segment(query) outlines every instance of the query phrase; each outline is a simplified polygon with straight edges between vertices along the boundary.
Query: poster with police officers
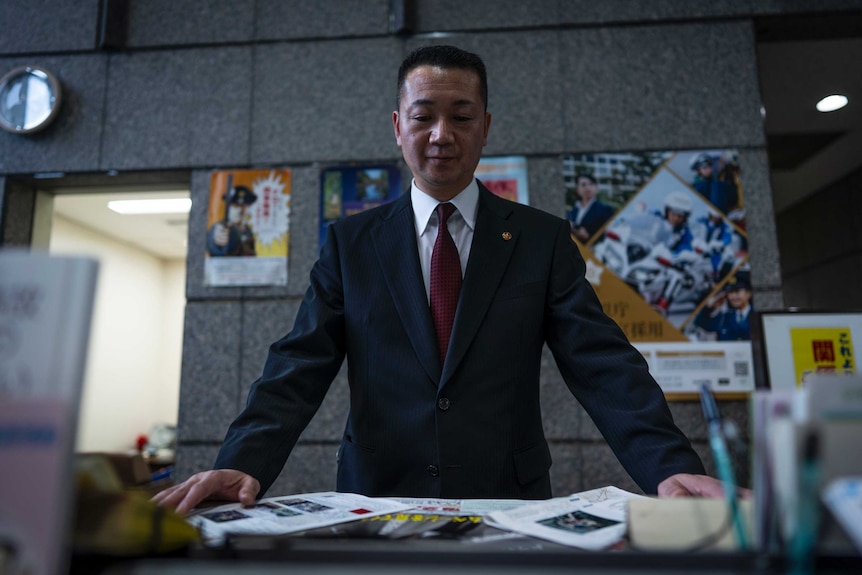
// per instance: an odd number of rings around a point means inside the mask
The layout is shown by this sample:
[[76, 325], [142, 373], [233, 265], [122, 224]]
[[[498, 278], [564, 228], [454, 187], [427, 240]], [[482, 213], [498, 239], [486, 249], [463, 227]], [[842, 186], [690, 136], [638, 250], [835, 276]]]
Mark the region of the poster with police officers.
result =
[[589, 264], [591, 281], [608, 313], [621, 325], [633, 342], [674, 341], [750, 341], [747, 318], [752, 305], [744, 203], [736, 150], [696, 150], [628, 153], [565, 155], [563, 169], [566, 192], [566, 210], [573, 236]]

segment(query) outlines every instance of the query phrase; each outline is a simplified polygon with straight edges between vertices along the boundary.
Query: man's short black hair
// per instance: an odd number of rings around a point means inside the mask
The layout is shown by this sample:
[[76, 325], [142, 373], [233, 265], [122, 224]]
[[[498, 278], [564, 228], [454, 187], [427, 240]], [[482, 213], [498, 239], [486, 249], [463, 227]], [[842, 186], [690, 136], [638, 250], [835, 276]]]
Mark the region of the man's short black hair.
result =
[[593, 184], [598, 185], [598, 183], [596, 179], [592, 174], [586, 173], [579, 173], [575, 176], [575, 180], [576, 186], [578, 183], [580, 178], [585, 178], [589, 180], [590, 180]]
[[484, 63], [478, 55], [449, 45], [437, 45], [418, 48], [409, 54], [402, 63], [399, 69], [396, 102], [396, 107], [400, 107], [400, 100], [407, 75], [414, 69], [421, 66], [430, 66], [444, 68], [455, 68], [467, 70], [471, 70], [476, 73], [480, 81], [480, 95], [486, 110], [488, 102], [487, 73]]

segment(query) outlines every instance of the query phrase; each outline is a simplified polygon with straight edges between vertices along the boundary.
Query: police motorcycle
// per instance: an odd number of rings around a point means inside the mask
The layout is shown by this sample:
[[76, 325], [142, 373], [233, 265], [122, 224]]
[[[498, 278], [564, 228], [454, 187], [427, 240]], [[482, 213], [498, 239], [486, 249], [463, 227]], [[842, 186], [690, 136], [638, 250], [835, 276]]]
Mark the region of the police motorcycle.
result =
[[666, 280], [661, 294], [653, 301], [649, 301], [657, 310], [666, 315], [672, 312], [692, 311], [697, 305], [710, 291], [714, 284], [712, 280], [713, 272], [711, 261], [711, 251], [705, 243], [699, 240], [693, 240], [691, 250], [683, 250], [674, 256], [666, 245], [656, 246], [652, 254], [658, 264], [663, 267]]
[[664, 217], [659, 213], [643, 213], [628, 219], [617, 219], [605, 233], [603, 239], [594, 246], [594, 255], [629, 285], [640, 293], [645, 300], [665, 316], [672, 312], [691, 311], [713, 286], [711, 251], [705, 243], [692, 239], [691, 246], [674, 252], [669, 246], [677, 243], [674, 228], [667, 219], [668, 211], [672, 210], [686, 218], [692, 210], [691, 199], [681, 192], [671, 192], [664, 199]]
[[594, 255], [609, 269], [644, 297], [648, 303], [655, 304], [664, 292], [668, 279], [667, 268], [656, 259], [667, 251], [665, 244], [671, 235], [671, 229], [667, 222], [653, 214], [642, 214], [626, 220], [620, 219], [615, 222], [605, 231], [603, 239], [594, 246]]

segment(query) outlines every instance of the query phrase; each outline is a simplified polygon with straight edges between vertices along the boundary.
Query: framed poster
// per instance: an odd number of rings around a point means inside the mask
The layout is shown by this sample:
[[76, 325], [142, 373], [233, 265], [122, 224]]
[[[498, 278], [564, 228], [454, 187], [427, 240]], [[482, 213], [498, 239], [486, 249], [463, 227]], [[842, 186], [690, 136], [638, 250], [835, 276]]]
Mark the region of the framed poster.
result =
[[213, 171], [211, 178], [206, 243], [207, 249], [204, 269], [206, 286], [244, 286], [287, 285], [287, 262], [289, 251], [289, 222], [291, 195], [291, 170], [257, 170]]
[[322, 247], [328, 226], [344, 217], [382, 205], [399, 197], [401, 193], [401, 173], [398, 165], [367, 165], [359, 166], [330, 167], [321, 171], [321, 216], [319, 242]]
[[523, 156], [509, 156], [507, 157], [498, 157], [482, 158], [479, 163], [474, 174], [491, 192], [498, 196], [508, 200], [529, 206], [529, 195], [527, 175], [527, 159]]
[[[667, 393], [696, 393], [701, 382], [711, 380], [715, 391], [745, 392], [755, 389], [750, 346], [750, 316], [754, 308], [742, 187], [737, 150], [673, 150], [664, 151], [578, 154], [563, 156], [564, 207], [572, 235], [587, 263], [587, 276], [608, 315], [617, 322], [635, 346], [648, 346], [652, 372]], [[695, 356], [682, 361], [679, 343], [697, 344]], [[700, 367], [687, 374], [679, 367], [687, 365]], [[666, 344], [668, 357], [656, 347]], [[659, 366], [672, 366], [671, 371], [659, 370]], [[711, 365], [709, 378], [702, 369]], [[677, 359], [658, 361], [663, 356]]]
[[862, 311], [834, 312], [794, 311], [765, 311], [755, 313], [752, 324], [753, 340], [758, 386], [776, 390], [800, 388], [804, 386], [806, 378], [816, 375], [862, 375], [857, 359], [862, 341]]

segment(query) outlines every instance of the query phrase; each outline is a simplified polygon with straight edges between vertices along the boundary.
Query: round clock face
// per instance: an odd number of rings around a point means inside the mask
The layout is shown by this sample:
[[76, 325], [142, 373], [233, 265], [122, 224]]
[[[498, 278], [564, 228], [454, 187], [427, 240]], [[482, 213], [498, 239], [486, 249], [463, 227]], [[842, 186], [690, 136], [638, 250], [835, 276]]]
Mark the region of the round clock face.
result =
[[23, 134], [36, 132], [46, 127], [55, 117], [59, 108], [61, 93], [59, 82], [54, 75], [42, 68], [27, 66], [13, 70], [0, 79], [0, 127], [10, 132]]

